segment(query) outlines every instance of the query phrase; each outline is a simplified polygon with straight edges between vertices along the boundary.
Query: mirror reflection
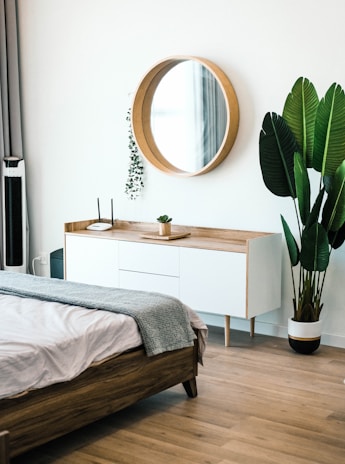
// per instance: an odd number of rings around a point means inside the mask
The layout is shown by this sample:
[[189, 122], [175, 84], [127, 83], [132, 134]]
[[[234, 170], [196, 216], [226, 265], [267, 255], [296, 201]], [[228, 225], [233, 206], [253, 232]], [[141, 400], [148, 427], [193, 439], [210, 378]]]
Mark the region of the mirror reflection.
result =
[[223, 92], [217, 80], [211, 72], [199, 62], [189, 60], [180, 63], [175, 66], [161, 79], [154, 93], [151, 109], [151, 128], [154, 140], [160, 152], [164, 155], [165, 159], [177, 168], [186, 172], [196, 172], [210, 163], [221, 147], [225, 136], [227, 124], [227, 109]]

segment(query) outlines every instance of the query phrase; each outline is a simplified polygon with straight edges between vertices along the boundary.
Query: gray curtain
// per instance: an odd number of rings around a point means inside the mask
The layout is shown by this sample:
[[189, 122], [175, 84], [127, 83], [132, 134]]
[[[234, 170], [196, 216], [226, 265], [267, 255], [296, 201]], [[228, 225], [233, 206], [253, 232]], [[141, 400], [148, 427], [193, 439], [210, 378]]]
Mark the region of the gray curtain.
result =
[[214, 157], [220, 148], [225, 136], [227, 117], [225, 101], [222, 90], [217, 80], [210, 73], [204, 66], [202, 69], [202, 88], [203, 116], [202, 120], [204, 121], [203, 136], [203, 150], [204, 156], [203, 163], [205, 167]]
[[[19, 70], [18, 35], [17, 14], [17, 4], [16, 0], [0, 0], [0, 165], [2, 170], [4, 157], [14, 156], [23, 159], [22, 136], [21, 120], [20, 99]], [[0, 216], [0, 232], [2, 236], [3, 229], [2, 213]], [[3, 265], [3, 245], [1, 245], [1, 268]]]
[[2, 159], [5, 156], [12, 156], [23, 157], [22, 142], [20, 106], [19, 74], [18, 51], [17, 16], [16, 0], [0, 0], [0, 102], [1, 107], [0, 120], [0, 155]]

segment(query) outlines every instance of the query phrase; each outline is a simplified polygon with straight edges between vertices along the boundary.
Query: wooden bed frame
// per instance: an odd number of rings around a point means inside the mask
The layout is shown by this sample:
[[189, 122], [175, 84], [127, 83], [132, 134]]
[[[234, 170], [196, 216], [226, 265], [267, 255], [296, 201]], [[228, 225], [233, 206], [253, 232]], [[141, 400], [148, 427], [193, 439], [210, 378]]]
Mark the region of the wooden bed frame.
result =
[[197, 397], [196, 379], [198, 366], [198, 340], [195, 340], [194, 346], [161, 354], [153, 357], [147, 357], [142, 347], [110, 359], [97, 366], [91, 367], [73, 380], [29, 392], [18, 398], [0, 400], [0, 464], [9, 464], [9, 459], [22, 453], [131, 405], [138, 401], [178, 384], [182, 383], [189, 397]]

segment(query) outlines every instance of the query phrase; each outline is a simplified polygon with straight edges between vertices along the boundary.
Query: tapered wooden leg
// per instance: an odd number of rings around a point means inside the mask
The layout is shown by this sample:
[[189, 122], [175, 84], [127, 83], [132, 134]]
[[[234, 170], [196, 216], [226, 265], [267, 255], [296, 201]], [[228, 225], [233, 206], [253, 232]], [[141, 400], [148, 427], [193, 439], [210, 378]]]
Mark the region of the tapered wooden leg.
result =
[[254, 337], [255, 333], [255, 317], [252, 317], [250, 320], [250, 336], [253, 337]]
[[225, 346], [229, 347], [230, 345], [230, 317], [229, 315], [225, 315], [225, 321], [224, 319], [225, 326], [224, 330], [225, 338]]
[[194, 378], [188, 381], [182, 383], [187, 394], [190, 398], [195, 398], [197, 395], [197, 388], [196, 379], [194, 376]]
[[0, 434], [0, 463], [3, 464], [9, 464], [10, 460], [9, 459], [9, 433], [6, 431], [1, 431]]

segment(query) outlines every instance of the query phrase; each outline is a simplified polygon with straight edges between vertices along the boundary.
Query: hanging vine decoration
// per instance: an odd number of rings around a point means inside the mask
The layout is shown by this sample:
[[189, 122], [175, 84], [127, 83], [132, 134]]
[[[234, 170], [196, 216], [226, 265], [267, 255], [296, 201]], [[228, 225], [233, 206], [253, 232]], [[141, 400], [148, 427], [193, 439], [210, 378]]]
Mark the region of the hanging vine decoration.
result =
[[130, 158], [128, 172], [128, 176], [125, 187], [125, 192], [129, 199], [134, 200], [140, 196], [142, 188], [144, 187], [143, 178], [144, 171], [144, 167], [142, 159], [139, 153], [137, 145], [134, 138], [131, 123], [131, 109], [128, 109], [126, 120], [129, 122], [129, 143], [128, 147], [130, 151]]

